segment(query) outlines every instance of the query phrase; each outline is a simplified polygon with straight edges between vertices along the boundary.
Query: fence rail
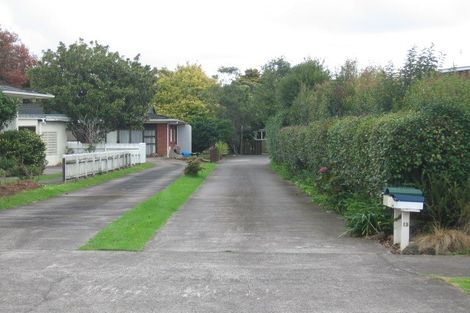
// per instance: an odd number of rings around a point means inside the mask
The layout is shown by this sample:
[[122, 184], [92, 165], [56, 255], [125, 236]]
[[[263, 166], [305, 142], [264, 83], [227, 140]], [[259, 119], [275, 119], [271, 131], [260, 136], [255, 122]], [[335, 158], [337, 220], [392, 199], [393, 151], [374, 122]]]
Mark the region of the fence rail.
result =
[[[107, 152], [114, 151], [112, 152], [121, 151], [132, 151], [136, 150], [140, 152], [140, 163], [146, 163], [146, 143], [123, 144], [125, 143], [115, 144], [106, 143], [104, 144], [96, 144], [94, 152]], [[74, 141], [68, 141], [67, 144], [67, 148], [72, 149], [74, 154], [79, 154], [88, 152], [89, 145]]]
[[64, 182], [71, 179], [75, 179], [88, 176], [111, 171], [117, 169], [131, 166], [140, 163], [140, 152], [136, 150], [131, 150], [127, 151], [99, 152], [91, 153], [69, 154], [63, 156], [63, 180]]

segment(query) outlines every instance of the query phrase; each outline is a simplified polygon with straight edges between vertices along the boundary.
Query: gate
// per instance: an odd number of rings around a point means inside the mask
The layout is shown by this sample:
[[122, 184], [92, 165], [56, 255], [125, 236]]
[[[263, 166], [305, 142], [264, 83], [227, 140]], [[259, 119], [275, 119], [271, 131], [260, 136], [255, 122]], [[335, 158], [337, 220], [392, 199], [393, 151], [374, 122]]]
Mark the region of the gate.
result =
[[245, 155], [260, 155], [264, 152], [263, 149], [263, 142], [265, 141], [255, 140], [249, 140], [245, 141], [244, 140], [241, 153]]

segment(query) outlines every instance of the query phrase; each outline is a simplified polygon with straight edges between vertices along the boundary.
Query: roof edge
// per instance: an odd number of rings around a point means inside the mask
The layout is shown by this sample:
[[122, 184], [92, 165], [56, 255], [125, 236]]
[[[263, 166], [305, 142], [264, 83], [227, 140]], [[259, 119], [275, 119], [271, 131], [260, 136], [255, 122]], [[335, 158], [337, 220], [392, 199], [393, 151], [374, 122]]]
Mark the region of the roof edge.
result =
[[1, 92], [6, 95], [19, 97], [22, 98], [44, 99], [50, 99], [55, 98], [55, 96], [51, 94], [47, 94], [37, 93], [28, 92], [14, 91], [5, 90]]

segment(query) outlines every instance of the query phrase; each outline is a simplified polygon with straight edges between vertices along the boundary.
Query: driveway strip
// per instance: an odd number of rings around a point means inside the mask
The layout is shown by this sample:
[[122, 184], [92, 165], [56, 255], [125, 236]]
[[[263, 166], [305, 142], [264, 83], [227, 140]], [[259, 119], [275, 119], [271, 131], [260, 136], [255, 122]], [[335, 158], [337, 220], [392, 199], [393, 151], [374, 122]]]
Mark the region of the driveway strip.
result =
[[184, 163], [171, 161], [160, 161], [155, 168], [117, 179], [92, 187], [28, 205], [0, 212], [0, 250], [27, 250], [31, 249], [40, 250], [75, 250], [82, 245], [98, 231], [106, 225], [119, 217], [122, 213], [161, 190], [182, 174]]

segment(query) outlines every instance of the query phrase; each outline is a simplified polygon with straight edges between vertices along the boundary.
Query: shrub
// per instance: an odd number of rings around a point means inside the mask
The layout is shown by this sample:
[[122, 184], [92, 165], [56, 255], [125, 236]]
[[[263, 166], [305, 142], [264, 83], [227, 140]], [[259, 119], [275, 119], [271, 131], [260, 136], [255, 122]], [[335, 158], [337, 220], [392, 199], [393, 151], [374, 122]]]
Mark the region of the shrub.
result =
[[17, 112], [17, 101], [4, 95], [1, 91], [0, 93], [0, 130], [4, 127], [16, 116]]
[[442, 228], [435, 226], [432, 233], [424, 235], [417, 237], [415, 241], [418, 246], [419, 253], [434, 254], [446, 254], [453, 253], [470, 249], [470, 236], [464, 232], [459, 230]]
[[219, 160], [223, 158], [222, 157], [228, 154], [229, 150], [228, 144], [222, 141], [219, 141], [215, 143], [215, 147], [217, 152], [218, 158]]
[[190, 158], [187, 162], [187, 164], [184, 170], [184, 174], [190, 176], [197, 176], [202, 169], [201, 164], [201, 159], [199, 158]]
[[0, 166], [11, 175], [20, 176], [31, 176], [41, 174], [46, 164], [45, 155], [45, 144], [38, 135], [32, 132], [24, 130], [19, 131], [7, 131], [1, 134], [0, 135]]
[[461, 106], [470, 109], [470, 80], [466, 77], [456, 74], [448, 74], [444, 75], [434, 75], [416, 82], [412, 84], [404, 99], [404, 107], [418, 109], [431, 105]]
[[392, 228], [392, 219], [390, 214], [390, 210], [385, 210], [381, 204], [373, 199], [367, 198], [356, 194], [345, 201], [345, 210], [344, 215], [346, 222], [347, 232], [352, 235], [363, 236], [369, 236], [384, 232], [385, 233], [390, 233]]
[[194, 152], [201, 152], [205, 150], [220, 140], [223, 141], [228, 141], [231, 137], [233, 132], [233, 128], [229, 121], [210, 117], [199, 117], [192, 120], [192, 131], [193, 135], [192, 146]]
[[463, 228], [470, 227], [470, 175], [466, 182], [458, 183], [449, 179], [445, 174], [440, 175], [426, 176], [424, 180], [425, 185], [426, 213], [432, 220], [434, 224], [443, 227], [453, 227], [458, 226]]

